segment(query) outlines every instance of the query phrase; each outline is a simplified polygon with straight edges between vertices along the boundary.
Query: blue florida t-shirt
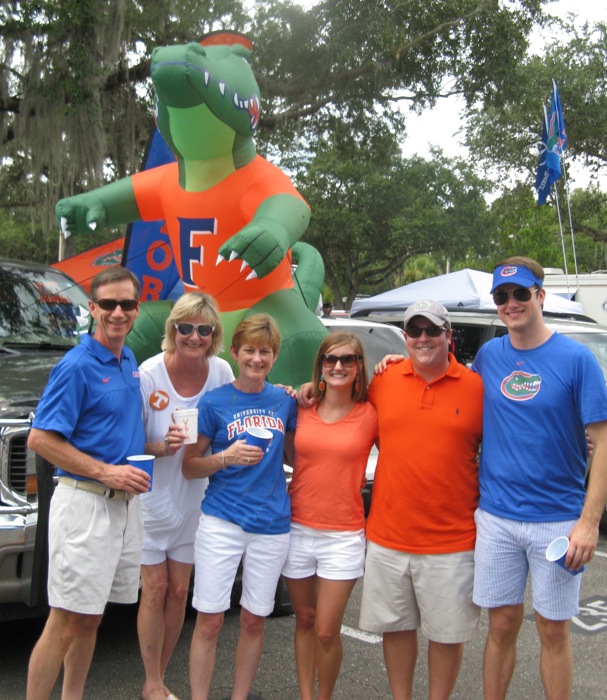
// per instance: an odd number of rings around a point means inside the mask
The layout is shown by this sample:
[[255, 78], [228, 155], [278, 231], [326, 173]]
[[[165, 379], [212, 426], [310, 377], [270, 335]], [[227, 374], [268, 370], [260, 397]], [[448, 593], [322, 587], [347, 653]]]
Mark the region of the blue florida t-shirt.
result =
[[258, 465], [248, 466], [226, 465], [226, 470], [220, 470], [209, 477], [209, 484], [201, 507], [204, 513], [235, 523], [247, 532], [258, 534], [284, 534], [290, 531], [290, 505], [283, 466], [285, 432], [295, 431], [297, 411], [296, 401], [283, 390], [266, 383], [260, 393], [246, 393], [238, 390], [231, 384], [225, 385], [206, 394], [199, 402], [198, 433], [211, 438], [211, 449], [213, 453], [224, 451], [236, 440], [245, 438], [246, 429], [250, 427], [263, 427], [274, 433], [270, 448]]
[[492, 340], [480, 348], [472, 367], [482, 377], [484, 390], [483, 437], [479, 473], [480, 500], [479, 507], [496, 516], [529, 522], [552, 522], [579, 518], [585, 498], [585, 477], [587, 453], [585, 425], [607, 420], [607, 392], [603, 375], [596, 359], [587, 347], [555, 332], [544, 344], [530, 350], [514, 349], [508, 335]]

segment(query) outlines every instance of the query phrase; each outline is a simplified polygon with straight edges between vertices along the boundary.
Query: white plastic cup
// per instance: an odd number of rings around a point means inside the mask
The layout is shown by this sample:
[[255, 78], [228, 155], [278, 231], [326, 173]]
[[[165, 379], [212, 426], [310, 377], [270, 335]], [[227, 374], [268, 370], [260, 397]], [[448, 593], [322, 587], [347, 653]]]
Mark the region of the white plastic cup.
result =
[[247, 428], [245, 442], [249, 445], [254, 445], [259, 447], [263, 450], [264, 454], [267, 454], [270, 448], [271, 443], [273, 439], [273, 433], [265, 428], [255, 427]]
[[564, 564], [569, 546], [569, 541], [566, 536], [562, 536], [553, 540], [548, 546], [546, 550], [546, 558], [548, 561], [556, 563], [572, 575], [576, 575], [585, 570], [585, 566], [576, 571], [572, 571]]
[[197, 442], [198, 432], [198, 408], [177, 408], [173, 413], [174, 422], [182, 429], [186, 436], [184, 443], [187, 444], [192, 444]]
[[152, 455], [131, 455], [126, 458], [128, 464], [143, 470], [150, 475], [150, 481], [149, 492], [152, 488], [154, 463], [155, 457]]

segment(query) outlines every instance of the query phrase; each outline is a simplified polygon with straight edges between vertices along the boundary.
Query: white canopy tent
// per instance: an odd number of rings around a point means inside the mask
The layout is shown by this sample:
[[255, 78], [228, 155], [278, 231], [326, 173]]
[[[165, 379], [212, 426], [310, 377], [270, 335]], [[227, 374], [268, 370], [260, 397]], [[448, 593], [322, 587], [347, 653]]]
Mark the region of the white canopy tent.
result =
[[[419, 300], [428, 299], [439, 301], [448, 309], [497, 309], [490, 294], [492, 274], [471, 269], [465, 269], [459, 271], [418, 281], [378, 295], [354, 301], [351, 310], [351, 316], [365, 316], [371, 313], [390, 313], [403, 312], [409, 306]], [[553, 293], [547, 292], [544, 307], [545, 312], [583, 316], [582, 305]]]

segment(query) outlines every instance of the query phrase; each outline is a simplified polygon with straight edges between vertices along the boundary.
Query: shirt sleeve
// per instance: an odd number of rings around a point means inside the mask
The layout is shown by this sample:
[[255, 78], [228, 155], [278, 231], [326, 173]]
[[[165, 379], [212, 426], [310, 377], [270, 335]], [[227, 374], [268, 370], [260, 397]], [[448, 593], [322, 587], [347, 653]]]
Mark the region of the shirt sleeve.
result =
[[84, 396], [87, 389], [86, 382], [76, 366], [70, 363], [60, 362], [52, 371], [42, 397], [37, 408], [33, 428], [60, 433], [65, 439], [69, 440], [75, 429], [82, 410]]

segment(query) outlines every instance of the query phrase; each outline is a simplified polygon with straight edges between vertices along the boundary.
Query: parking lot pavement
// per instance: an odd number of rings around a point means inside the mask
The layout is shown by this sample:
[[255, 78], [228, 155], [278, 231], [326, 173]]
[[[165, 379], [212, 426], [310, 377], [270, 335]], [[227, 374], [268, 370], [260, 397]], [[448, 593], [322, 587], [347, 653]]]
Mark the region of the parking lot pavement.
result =
[[[607, 696], [607, 538], [602, 534], [598, 552], [584, 574], [581, 598], [581, 610], [572, 627], [572, 639], [575, 663], [573, 700], [604, 700]], [[102, 624], [85, 694], [87, 700], [139, 699], [143, 680], [143, 670], [139, 654], [136, 629], [136, 606], [111, 606]], [[360, 581], [355, 588], [344, 619], [344, 658], [342, 670], [334, 696], [335, 700], [387, 700], [391, 697], [383, 662], [382, 647], [379, 637], [362, 633], [358, 628], [358, 612], [362, 587]], [[250, 700], [295, 700], [298, 696], [293, 651], [294, 618], [289, 616], [267, 620], [263, 658]], [[0, 624], [0, 698], [20, 698], [25, 696], [25, 682], [29, 654], [40, 633], [42, 622], [29, 622]], [[539, 644], [528, 596], [526, 608], [527, 615], [519, 638], [517, 666], [508, 696], [509, 700], [540, 700], [544, 697], [539, 675]], [[226, 700], [230, 697], [234, 652], [238, 631], [238, 611], [228, 614], [220, 637], [211, 700]], [[482, 700], [481, 672], [486, 620], [484, 613], [481, 636], [467, 645], [453, 700]], [[168, 687], [184, 700], [189, 697], [188, 670], [188, 651], [196, 616], [189, 611], [183, 632], [166, 678]], [[426, 699], [428, 690], [425, 640], [421, 637], [415, 683], [414, 698]], [[57, 689], [52, 698], [59, 698], [61, 693]]]

